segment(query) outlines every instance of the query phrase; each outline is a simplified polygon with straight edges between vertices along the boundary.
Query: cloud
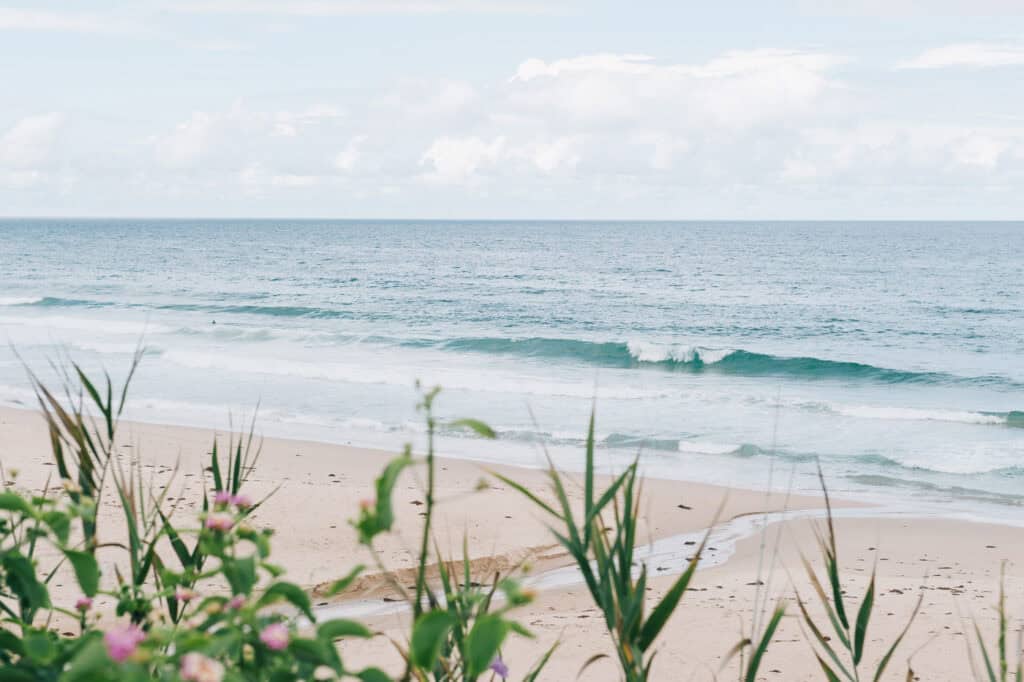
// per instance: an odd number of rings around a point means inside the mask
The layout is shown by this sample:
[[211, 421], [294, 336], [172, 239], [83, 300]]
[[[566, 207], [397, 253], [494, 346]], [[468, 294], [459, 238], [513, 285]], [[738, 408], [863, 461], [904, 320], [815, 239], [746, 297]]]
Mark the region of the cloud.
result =
[[528, 59], [520, 65], [511, 80], [527, 81], [541, 77], [556, 77], [569, 74], [603, 73], [636, 76], [646, 76], [654, 74], [674, 74], [696, 78], [716, 78], [734, 76], [783, 68], [793, 68], [811, 71], [823, 71], [848, 60], [843, 56], [821, 53], [808, 53], [796, 51], [773, 49], [761, 49], [745, 51], [730, 51], [703, 64], [659, 64], [649, 55], [603, 53], [556, 60], [549, 63], [539, 59]]
[[895, 17], [923, 16], [929, 18], [937, 16], [980, 16], [1021, 15], [1024, 11], [1019, 0], [799, 0], [798, 5], [802, 10], [827, 15], [849, 15]]
[[897, 69], [937, 69], [955, 67], [985, 68], [1024, 65], [1024, 45], [980, 43], [962, 43], [931, 49], [898, 64]]
[[510, 14], [546, 14], [561, 13], [568, 9], [556, 1], [542, 2], [531, 2], [527, 0], [290, 0], [286, 2], [274, 0], [196, 0], [191, 2], [173, 2], [166, 6], [170, 10], [183, 13], [272, 15], [302, 17], [318, 17], [389, 14], [409, 14], [414, 15], [456, 13]]
[[550, 175], [563, 170], [574, 170], [581, 160], [583, 141], [581, 137], [574, 136], [572, 137], [561, 137], [548, 141], [537, 141], [527, 144], [523, 150], [514, 153], [514, 155], [527, 160], [537, 169], [543, 173]]
[[58, 132], [64, 121], [63, 115], [56, 112], [28, 116], [22, 119], [0, 137], [0, 167], [19, 169], [32, 169], [46, 163], [55, 144]]
[[981, 127], [929, 124], [908, 121], [866, 123], [847, 127], [817, 128], [804, 131], [792, 145], [783, 162], [781, 176], [783, 180], [800, 182], [832, 180], [836, 184], [898, 184], [929, 182], [946, 184], [959, 183], [1010, 184], [1024, 178], [1024, 128], [991, 126]]
[[143, 25], [109, 14], [99, 14], [0, 7], [0, 30], [39, 31], [106, 34], [119, 33], [136, 33], [144, 30]]
[[323, 150], [323, 135], [335, 135], [346, 117], [338, 107], [321, 104], [298, 110], [261, 111], [250, 109], [238, 102], [230, 108], [222, 111], [197, 111], [168, 131], [150, 138], [149, 142], [158, 165], [168, 170], [183, 171], [194, 169], [217, 170], [234, 169], [272, 159], [279, 163], [307, 170], [328, 171], [332, 166], [332, 159]]
[[334, 165], [338, 170], [348, 173], [353, 172], [360, 157], [360, 146], [366, 141], [366, 136], [360, 135], [350, 139], [346, 146], [335, 156]]
[[574, 125], [622, 125], [632, 121], [659, 128], [706, 126], [744, 128], [766, 121], [818, 112], [824, 96], [842, 90], [828, 72], [847, 61], [842, 55], [773, 49], [727, 52], [702, 64], [663, 64], [646, 55], [601, 53], [551, 61], [530, 59], [521, 63], [510, 80], [510, 98], [520, 114], [549, 118], [560, 117]]
[[488, 142], [478, 137], [451, 137], [445, 136], [435, 140], [421, 157], [420, 166], [428, 166], [432, 169], [423, 177], [429, 181], [445, 184], [474, 184], [478, 182], [478, 171], [494, 166], [502, 156], [505, 150], [506, 141], [504, 137], [498, 136]]

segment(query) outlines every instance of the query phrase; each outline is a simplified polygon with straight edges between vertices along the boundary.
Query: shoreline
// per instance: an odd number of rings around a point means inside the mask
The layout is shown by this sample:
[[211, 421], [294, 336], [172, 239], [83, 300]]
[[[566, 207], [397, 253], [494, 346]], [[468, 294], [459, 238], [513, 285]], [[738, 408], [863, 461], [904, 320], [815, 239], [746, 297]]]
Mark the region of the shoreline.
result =
[[[347, 564], [332, 570], [334, 563], [325, 555], [333, 545], [345, 558], [364, 553], [347, 521], [357, 515], [359, 501], [372, 496], [373, 481], [396, 452], [331, 443], [264, 437], [260, 459], [246, 489], [255, 500], [277, 489], [252, 519], [255, 526], [275, 526], [274, 554], [302, 556], [304, 561], [283, 562], [293, 579], [312, 590], [347, 573]], [[556, 544], [542, 519], [521, 495], [488, 475], [489, 470], [504, 474], [537, 490], [548, 491], [545, 470], [451, 457], [438, 453], [438, 529], [447, 529], [448, 536], [438, 539], [457, 551], [462, 545], [453, 528], [466, 533], [473, 558], [487, 557], [504, 567], [528, 558], [547, 558]], [[740, 516], [796, 508], [820, 508], [822, 498], [667, 479], [645, 478], [644, 542], [705, 530], [710, 526], [722, 501], [721, 523]], [[222, 448], [231, 434], [206, 428], [122, 421], [119, 433], [124, 462], [139, 460], [158, 486], [168, 485], [177, 466], [179, 472], [175, 479], [179, 492], [170, 496], [181, 514], [198, 509], [201, 496], [196, 480], [216, 436]], [[40, 490], [51, 467], [49, 443], [38, 410], [1, 407], [0, 412], [0, 462], [5, 470], [18, 469], [18, 486]], [[382, 539], [379, 548], [387, 566], [398, 571], [411, 565], [413, 540], [419, 531], [419, 490], [413, 474], [406, 474], [395, 491], [396, 531]], [[105, 497], [100, 515], [116, 510], [111, 499]], [[308, 513], [297, 513], [299, 503], [314, 508]], [[488, 496], [487, 504], [474, 503], [481, 496]], [[570, 490], [570, 497], [578, 498], [580, 491]]]
[[[657, 680], [686, 670], [682, 679], [710, 679], [743, 627], [749, 628], [755, 605], [789, 600], [789, 609], [765, 658], [766, 679], [815, 680], [821, 677], [796, 618], [793, 591], [814, 602], [799, 556], [806, 552], [815, 562], [812, 526], [824, 500], [648, 477], [644, 485], [643, 531], [637, 547], [656, 547], [649, 584], [652, 598], [664, 592], [673, 580], [672, 556], [685, 558], [687, 538], [704, 534], [724, 496], [728, 497], [717, 528], [726, 534], [746, 526], [727, 540], [714, 539], [709, 557], [660, 640]], [[968, 624], [958, 613], [977, 616], [986, 635], [991, 635], [1000, 568], [1005, 561], [1009, 614], [1024, 610], [1024, 531], [1013, 525], [902, 515], [894, 509], [836, 500], [836, 519], [844, 584], [853, 598], [860, 599], [872, 566], [879, 567], [878, 609], [869, 633], [868, 662], [904, 623], [904, 616], [919, 592], [926, 594], [921, 614], [884, 679], [905, 679], [905, 659], [920, 650], [913, 667], [923, 679], [961, 682], [970, 676], [963, 646]], [[519, 493], [493, 481], [483, 488], [478, 483], [495, 469], [538, 491], [546, 490], [544, 471], [439, 457], [436, 526], [441, 552], [459, 559], [463, 536], [468, 542], [474, 577], [483, 581], [528, 561], [536, 567], [529, 578], [553, 583], [539, 588], [537, 601], [514, 612], [537, 639], [512, 638], [504, 655], [520, 673], [556, 640], [563, 645], [542, 679], [571, 679], [591, 655], [608, 651], [607, 635], [588, 595], [572, 577], [569, 562], [552, 539], [543, 520]], [[319, 598], [316, 588], [347, 573], [357, 563], [372, 565], [372, 556], [355, 542], [355, 531], [348, 525], [391, 452], [308, 441], [264, 438], [262, 454], [246, 490], [255, 500], [281, 486], [252, 517], [253, 526], [275, 528], [272, 557], [287, 570], [287, 577], [312, 593], [317, 610], [362, 603], [384, 604], [387, 593], [382, 574], [369, 574], [338, 599]], [[198, 512], [198, 479], [214, 437], [213, 429], [122, 422], [119, 457], [126, 464], [137, 460], [156, 486], [167, 485], [177, 463], [181, 465], [170, 496], [181, 519]], [[50, 471], [50, 449], [41, 417], [33, 410], [0, 407], [0, 459], [6, 472], [18, 467], [17, 487], [39, 491]], [[395, 490], [396, 531], [382, 539], [377, 549], [385, 566], [401, 575], [412, 566], [422, 500], [415, 476], [407, 473]], [[346, 660], [401, 667], [386, 636], [357, 644], [341, 644]], [[365, 615], [372, 628], [390, 637], [404, 637], [408, 615], [397, 611]], [[615, 680], [617, 672], [605, 662], [589, 667], [587, 680]], [[101, 523], [115, 522], [120, 509], [108, 496], [99, 507]], [[53, 599], [74, 598], [57, 588]], [[771, 577], [760, 595], [760, 576]], [[106, 576], [113, 570], [100, 558]], [[776, 517], [785, 508], [790, 518]]]

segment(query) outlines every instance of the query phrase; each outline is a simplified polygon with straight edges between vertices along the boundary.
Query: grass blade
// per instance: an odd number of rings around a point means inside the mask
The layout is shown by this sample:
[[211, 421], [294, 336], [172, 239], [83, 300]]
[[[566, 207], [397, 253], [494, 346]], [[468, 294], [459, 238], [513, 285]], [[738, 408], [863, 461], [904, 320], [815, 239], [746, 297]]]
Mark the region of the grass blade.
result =
[[854, 647], [854, 666], [859, 664], [863, 654], [867, 628], [873, 606], [875, 590], [875, 575], [873, 571], [867, 592], [858, 612], [855, 628]]

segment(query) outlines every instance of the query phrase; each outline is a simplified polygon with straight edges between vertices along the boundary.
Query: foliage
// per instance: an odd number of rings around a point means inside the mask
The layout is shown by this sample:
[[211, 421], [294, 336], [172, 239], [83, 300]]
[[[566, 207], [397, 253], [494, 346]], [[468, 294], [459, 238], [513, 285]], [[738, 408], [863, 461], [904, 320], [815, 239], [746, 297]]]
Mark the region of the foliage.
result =
[[[316, 621], [307, 593], [300, 587], [282, 579], [282, 569], [269, 561], [271, 531], [254, 529], [246, 519], [263, 501], [253, 502], [242, 489], [260, 453], [251, 436], [231, 443], [226, 456], [213, 443], [201, 511], [189, 524], [172, 523], [176, 507], [168, 501], [169, 481], [159, 493], [152, 479], [145, 480], [139, 461], [124, 464], [117, 450], [117, 424], [124, 406], [128, 383], [116, 392], [108, 375], [103, 385], [94, 384], [80, 367], [72, 364], [60, 398], [30, 373], [49, 432], [53, 458], [65, 492], [58, 497], [30, 496], [11, 490], [0, 493], [0, 601], [5, 627], [0, 630], [0, 680], [280, 680], [348, 677], [373, 681], [387, 678], [378, 669], [347, 670], [334, 643], [344, 637], [370, 638], [373, 633], [362, 624], [346, 620]], [[96, 509], [110, 487], [122, 512], [124, 542], [101, 542], [99, 538], [118, 534], [100, 530]], [[52, 603], [48, 585], [61, 570], [72, 572], [81, 595], [73, 606]], [[97, 552], [118, 552], [111, 581], [102, 578]], [[101, 631], [97, 610], [99, 602], [110, 603], [116, 620]], [[58, 635], [55, 623], [78, 622], [78, 637]], [[313, 625], [301, 628], [289, 611], [303, 616]], [[138, 352], [128, 374], [129, 381], [142, 354]]]
[[[236, 680], [357, 679], [366, 682], [389, 682], [392, 678], [378, 668], [349, 669], [336, 642], [379, 636], [363, 623], [345, 619], [319, 621], [305, 590], [283, 578], [283, 569], [270, 561], [272, 530], [252, 527], [249, 517], [267, 498], [253, 502], [244, 490], [261, 452], [252, 432], [221, 447], [214, 441], [204, 473], [200, 510], [181, 522], [179, 505], [168, 494], [178, 469], [161, 485], [120, 449], [117, 424], [125, 406], [127, 383], [116, 391], [109, 376], [96, 384], [74, 363], [57, 395], [32, 375], [61, 485], [33, 496], [11, 488], [0, 493], [0, 680], [26, 680]], [[530, 602], [534, 594], [512, 575], [474, 576], [467, 540], [458, 561], [443, 556], [433, 537], [437, 498], [434, 403], [439, 390], [424, 391], [419, 407], [427, 424], [425, 456], [415, 457], [411, 445], [387, 464], [375, 482], [375, 498], [364, 502], [351, 523], [359, 542], [371, 550], [378, 570], [410, 607], [410, 627], [403, 641], [392, 640], [404, 661], [401, 681], [448, 682], [507, 679], [501, 650], [510, 636], [533, 636], [514, 617], [514, 610]], [[628, 682], [650, 681], [657, 641], [693, 581], [708, 535], [660, 599], [650, 601], [647, 567], [636, 555], [642, 493], [638, 458], [599, 489], [595, 469], [594, 412], [589, 422], [580, 502], [574, 501], [569, 480], [547, 459], [553, 503], [505, 475], [493, 474], [521, 494], [552, 520], [551, 533], [573, 560], [610, 636], [622, 678]], [[831, 627], [831, 635], [817, 623], [800, 594], [794, 595], [816, 660], [828, 682], [880, 680], [918, 612], [920, 597], [905, 626], [871, 670], [863, 671], [876, 590], [874, 571], [860, 604], [850, 603], [842, 587], [835, 528], [827, 487], [819, 466], [818, 474], [826, 505], [826, 524], [816, 533], [825, 571], [821, 576], [804, 557], [806, 572]], [[395, 526], [394, 495], [402, 476], [425, 468], [423, 524], [417, 541], [414, 585], [407, 588], [384, 565], [375, 543]], [[986, 682], [1023, 681], [1020, 640], [1015, 670], [1008, 651], [1009, 625], [1000, 591], [998, 639], [990, 649], [975, 623], [976, 646], [968, 646], [975, 677]], [[785, 613], [785, 602], [759, 611], [751, 635], [737, 642], [725, 660], [738, 656], [740, 682], [754, 682]], [[97, 509], [105, 495], [114, 495], [121, 514], [119, 531], [101, 528]], [[57, 575], [79, 588], [76, 603], [54, 603], [50, 589]], [[447, 424], [492, 439], [496, 433], [480, 421], [465, 419]], [[555, 644], [521, 677], [526, 682], [537, 680], [559, 645]], [[364, 569], [360, 565], [330, 587], [329, 596], [345, 592]], [[607, 655], [597, 653], [585, 663], [579, 674]], [[137, 353], [127, 377], [130, 382], [142, 353]]]
[[[808, 611], [805, 601], [797, 594], [796, 598], [803, 620], [813, 637], [812, 645], [817, 644], [815, 656], [828, 682], [837, 682], [844, 679], [850, 682], [858, 682], [862, 679], [860, 669], [866, 649], [868, 625], [874, 608], [876, 589], [876, 574], [873, 568], [865, 595], [856, 611], [855, 620], [851, 620], [844, 595], [839, 568], [836, 535], [828, 490], [819, 463], [818, 474], [826, 505], [826, 524], [824, 533], [816, 529], [816, 536], [825, 567], [825, 580], [819, 577], [806, 557], [802, 557], [809, 580], [827, 616], [838, 643], [834, 643], [817, 624]], [[868, 671], [868, 678], [876, 682], [881, 679], [895, 652], [909, 630], [920, 608], [923, 598], [923, 592], [919, 597], [904, 628], [888, 647], [872, 672]]]
[[[496, 573], [489, 587], [472, 580], [468, 547], [464, 541], [460, 583], [454, 570], [456, 563], [445, 560], [436, 546], [431, 557], [431, 533], [436, 504], [436, 470], [434, 441], [437, 423], [432, 406], [439, 390], [435, 388], [424, 393], [418, 408], [424, 413], [427, 427], [425, 507], [413, 595], [409, 594], [397, 580], [391, 580], [392, 588], [410, 602], [414, 621], [406, 645], [396, 644], [407, 666], [402, 679], [473, 682], [489, 672], [504, 676], [505, 668], [500, 656], [501, 646], [509, 634], [532, 636], [524, 627], [509, 617], [510, 610], [531, 602], [532, 592], [523, 589], [517, 580]], [[372, 549], [376, 537], [391, 530], [394, 521], [393, 492], [402, 472], [416, 463], [408, 446], [402, 455], [390, 462], [376, 481], [376, 499], [363, 504], [358, 518], [353, 521], [361, 543]], [[494, 431], [477, 420], [463, 419], [451, 424], [471, 429], [483, 437], [494, 438]], [[550, 650], [527, 675], [526, 680], [534, 679], [550, 655]], [[440, 581], [439, 589], [430, 585], [430, 574], [435, 564]], [[388, 573], [375, 552], [380, 570]]]
[[[1016, 648], [1016, 664], [1015, 667], [1008, 652], [1009, 640], [1011, 636], [1006, 609], [1005, 582], [1005, 563], [1002, 567], [999, 596], [996, 608], [998, 618], [997, 641], [991, 649], [986, 645], [979, 625], [975, 619], [973, 629], [977, 644], [977, 656], [968, 636], [967, 641], [968, 653], [973, 675], [978, 682], [1008, 682], [1012, 680], [1024, 682], [1024, 626], [1018, 630]], [[980, 672], [978, 662], [979, 657], [981, 664]]]
[[[551, 530], [560, 544], [567, 550], [581, 572], [589, 593], [603, 615], [606, 628], [611, 637], [620, 668], [626, 682], [638, 682], [649, 679], [655, 641], [677, 607], [693, 577], [706, 543], [706, 538], [695, 551], [686, 568], [649, 612], [647, 606], [647, 566], [641, 563], [639, 571], [634, 570], [641, 496], [638, 473], [638, 459], [634, 461], [602, 491], [595, 491], [594, 433], [595, 417], [592, 411], [586, 441], [582, 514], [578, 516], [569, 497], [566, 480], [549, 458], [548, 476], [557, 502], [551, 506], [525, 487], [504, 476], [496, 476], [524, 495], [557, 522]], [[606, 656], [599, 654], [588, 660], [584, 668]]]

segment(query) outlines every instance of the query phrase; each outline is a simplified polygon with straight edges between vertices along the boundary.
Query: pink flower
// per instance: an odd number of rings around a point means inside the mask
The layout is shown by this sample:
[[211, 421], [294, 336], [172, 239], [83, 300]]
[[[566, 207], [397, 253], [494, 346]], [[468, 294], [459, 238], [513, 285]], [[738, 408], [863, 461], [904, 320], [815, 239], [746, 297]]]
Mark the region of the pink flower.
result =
[[252, 500], [247, 496], [243, 494], [231, 496], [231, 503], [237, 507], [241, 510], [245, 510], [252, 506]]
[[359, 505], [362, 510], [367, 511], [373, 508], [376, 504], [375, 500], [370, 498], [365, 498], [359, 501]]
[[180, 664], [180, 674], [182, 679], [193, 682], [222, 682], [225, 670], [222, 664], [208, 657], [196, 652], [191, 652], [182, 656]]
[[230, 492], [225, 490], [219, 490], [215, 492], [214, 501], [215, 505], [226, 505], [231, 502], [232, 496]]
[[84, 596], [77, 598], [75, 605], [75, 609], [83, 613], [90, 610], [93, 604], [93, 600], [91, 598]]
[[245, 597], [242, 595], [234, 595], [231, 599], [227, 604], [227, 608], [234, 610], [238, 610], [242, 608], [245, 604]]
[[181, 586], [176, 586], [174, 594], [175, 599], [180, 602], [186, 603], [198, 596], [196, 592], [189, 588]]
[[230, 530], [234, 524], [234, 520], [231, 515], [221, 512], [214, 512], [207, 517], [205, 524], [206, 528], [225, 532]]
[[123, 662], [135, 653], [138, 646], [145, 638], [144, 632], [135, 624], [113, 627], [104, 634], [104, 643], [110, 658], [119, 663]]
[[276, 651], [282, 650], [288, 646], [289, 640], [289, 634], [287, 629], [282, 623], [272, 623], [264, 628], [259, 635], [261, 642], [270, 649]]

